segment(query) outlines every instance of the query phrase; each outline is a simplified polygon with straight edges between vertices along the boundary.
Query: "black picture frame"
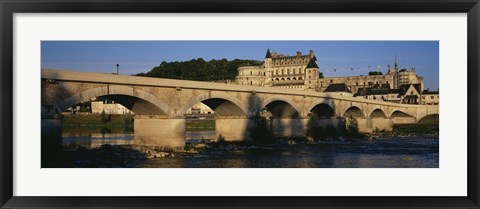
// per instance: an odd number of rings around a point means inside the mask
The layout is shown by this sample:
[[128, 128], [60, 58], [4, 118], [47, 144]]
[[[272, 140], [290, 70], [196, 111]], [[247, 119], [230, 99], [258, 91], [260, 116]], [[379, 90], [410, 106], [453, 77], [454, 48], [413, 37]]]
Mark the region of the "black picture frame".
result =
[[[1, 53], [0, 60], [1, 66], [0, 83], [0, 114], [1, 120], [0, 133], [1, 137], [0, 150], [1, 159], [0, 168], [0, 205], [4, 208], [145, 208], [298, 208], [407, 208], [479, 208], [479, 142], [478, 110], [479, 98], [479, 63], [480, 57], [479, 48], [479, 21], [480, 5], [478, 0], [412, 0], [408, 1], [392, 0], [339, 0], [335, 1], [327, 0], [258, 0], [254, 1], [242, 0], [223, 1], [219, 0], [144, 0], [140, 1], [130, 0], [93, 0], [89, 1], [73, 0], [0, 0], [1, 14]], [[115, 13], [119, 12], [138, 13], [199, 13], [203, 12], [224, 13], [256, 13], [260, 12], [273, 13], [285, 12], [304, 13], [427, 13], [468, 13], [468, 26], [468, 195], [464, 197], [310, 197], [27, 197], [13, 196], [13, 162], [12, 158], [13, 130], [13, 81], [13, 14], [18, 13], [86, 13]]]

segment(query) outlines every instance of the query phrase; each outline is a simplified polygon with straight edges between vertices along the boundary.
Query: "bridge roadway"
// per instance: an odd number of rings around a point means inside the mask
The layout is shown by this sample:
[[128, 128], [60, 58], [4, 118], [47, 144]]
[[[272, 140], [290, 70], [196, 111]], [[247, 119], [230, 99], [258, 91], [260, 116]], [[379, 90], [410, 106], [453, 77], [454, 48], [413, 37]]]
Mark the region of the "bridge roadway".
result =
[[42, 69], [41, 74], [42, 134], [51, 132], [62, 123], [58, 114], [75, 105], [100, 97], [112, 100], [125, 106], [135, 113], [134, 131], [135, 143], [168, 147], [182, 147], [185, 143], [185, 113], [197, 103], [202, 102], [214, 110], [215, 114], [217, 134], [222, 134], [228, 140], [244, 140], [249, 138], [249, 129], [256, 124], [252, 117], [259, 114], [265, 114], [271, 116], [271, 128], [275, 135], [280, 137], [303, 136], [309, 116], [314, 113], [318, 115], [322, 126], [331, 125], [335, 127], [343, 126], [346, 116], [351, 115], [357, 118], [361, 132], [370, 132], [374, 130], [390, 130], [394, 124], [415, 123], [433, 119], [438, 121], [438, 105], [417, 105], [399, 104], [346, 96], [330, 93], [284, 89], [272, 87], [247, 86], [243, 85], [155, 78], [46, 69]]

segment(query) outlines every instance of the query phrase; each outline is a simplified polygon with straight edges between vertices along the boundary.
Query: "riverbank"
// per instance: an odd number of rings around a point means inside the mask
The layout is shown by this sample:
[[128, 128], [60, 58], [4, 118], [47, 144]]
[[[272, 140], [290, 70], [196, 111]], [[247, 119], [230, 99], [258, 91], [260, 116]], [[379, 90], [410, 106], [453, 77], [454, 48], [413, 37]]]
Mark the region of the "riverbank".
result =
[[439, 138], [439, 124], [406, 124], [404, 125], [394, 125], [392, 131], [375, 131], [369, 134], [366, 134], [366, 139], [386, 138], [394, 137], [399, 138]]
[[101, 114], [73, 114], [71, 115], [64, 115], [62, 122], [62, 126], [73, 126], [71, 127], [80, 126], [91, 126], [114, 127], [133, 127], [133, 122], [134, 120], [133, 115], [106, 115], [107, 119], [103, 122]]

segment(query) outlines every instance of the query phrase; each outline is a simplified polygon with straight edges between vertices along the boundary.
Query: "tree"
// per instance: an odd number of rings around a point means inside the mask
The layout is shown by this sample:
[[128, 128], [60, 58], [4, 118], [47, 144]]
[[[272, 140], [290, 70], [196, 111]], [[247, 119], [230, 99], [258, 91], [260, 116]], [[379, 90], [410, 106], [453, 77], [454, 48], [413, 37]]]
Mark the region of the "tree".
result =
[[352, 115], [354, 114], [350, 114], [347, 118], [345, 125], [346, 133], [347, 131], [347, 136], [354, 137], [358, 136], [359, 132], [358, 123], [357, 119]]
[[254, 117], [255, 124], [256, 122], [255, 126], [250, 129], [250, 136], [254, 142], [261, 144], [266, 144], [272, 141], [273, 141], [273, 134], [270, 129], [266, 118], [258, 116]]
[[324, 78], [323, 72], [319, 72], [319, 78]]
[[307, 123], [307, 128], [306, 133], [307, 137], [311, 137], [315, 140], [317, 140], [321, 139], [323, 130], [322, 129], [320, 126], [318, 116], [314, 113], [312, 113]]
[[110, 115], [107, 115], [104, 110], [103, 110], [100, 116], [102, 123], [106, 123], [110, 121]]
[[187, 61], [179, 62], [161, 62], [159, 66], [155, 67], [146, 73], [142, 73], [136, 74], [136, 76], [157, 77], [163, 78], [182, 79], [186, 80], [209, 81], [219, 80], [234, 79], [238, 74], [237, 68], [243, 66], [256, 65], [260, 65], [263, 63], [261, 61], [253, 60], [243, 60], [237, 59], [230, 61], [226, 59], [216, 60], [213, 59], [208, 62], [201, 58], [198, 58]]

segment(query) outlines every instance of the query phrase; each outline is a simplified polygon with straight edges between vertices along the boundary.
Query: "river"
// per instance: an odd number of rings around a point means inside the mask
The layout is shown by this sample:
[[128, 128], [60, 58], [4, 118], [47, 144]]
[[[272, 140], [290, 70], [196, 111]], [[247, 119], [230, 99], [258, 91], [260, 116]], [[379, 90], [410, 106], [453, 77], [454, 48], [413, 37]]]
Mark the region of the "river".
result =
[[[311, 144], [256, 146], [249, 146], [234, 150], [205, 149], [196, 154], [180, 153], [174, 157], [147, 159], [134, 167], [157, 168], [439, 168], [439, 142], [438, 138], [386, 138], [368, 141], [328, 141]], [[133, 144], [134, 137], [132, 131], [118, 130], [108, 130], [96, 128], [82, 128], [80, 133], [78, 128], [63, 128], [63, 142], [64, 150], [73, 150], [79, 146], [92, 149], [97, 148], [104, 144], [119, 145], [126, 145]], [[186, 135], [188, 140], [215, 135], [211, 132], [194, 133], [190, 132]]]

